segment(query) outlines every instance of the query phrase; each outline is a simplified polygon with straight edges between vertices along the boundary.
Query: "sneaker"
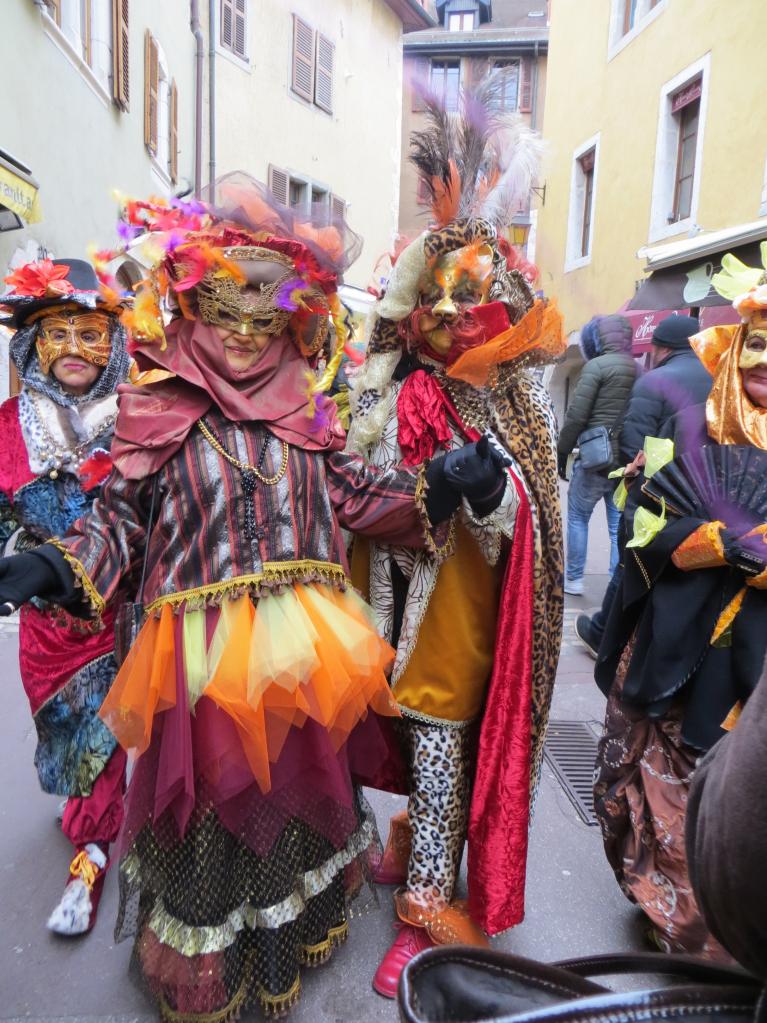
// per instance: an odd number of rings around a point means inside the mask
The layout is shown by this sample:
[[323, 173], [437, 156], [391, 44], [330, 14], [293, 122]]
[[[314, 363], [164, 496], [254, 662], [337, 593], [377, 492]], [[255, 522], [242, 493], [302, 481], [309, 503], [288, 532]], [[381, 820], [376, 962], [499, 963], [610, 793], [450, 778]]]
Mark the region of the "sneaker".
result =
[[577, 616], [574, 622], [574, 631], [577, 638], [587, 651], [590, 656], [596, 660], [598, 655], [598, 648], [599, 644], [594, 641], [591, 631], [591, 619], [587, 614], [582, 614]]
[[566, 579], [564, 585], [564, 590], [565, 594], [574, 595], [578, 596], [583, 595], [584, 587], [583, 578], [575, 580]]

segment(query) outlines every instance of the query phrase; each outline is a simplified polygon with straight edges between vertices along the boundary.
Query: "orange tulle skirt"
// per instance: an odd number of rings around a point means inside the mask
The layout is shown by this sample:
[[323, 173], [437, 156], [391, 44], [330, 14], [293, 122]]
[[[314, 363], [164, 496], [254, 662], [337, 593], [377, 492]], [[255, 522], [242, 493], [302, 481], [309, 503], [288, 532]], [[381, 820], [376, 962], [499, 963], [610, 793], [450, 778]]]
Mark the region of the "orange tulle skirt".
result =
[[124, 748], [142, 754], [151, 741], [154, 716], [176, 705], [177, 671], [183, 671], [191, 713], [203, 695], [232, 718], [253, 776], [264, 793], [270, 791], [270, 764], [276, 763], [290, 729], [312, 719], [326, 729], [336, 751], [342, 747], [354, 727], [372, 711], [385, 716], [399, 715], [386, 678], [395, 652], [377, 634], [369, 608], [353, 590], [317, 584], [301, 584], [262, 597], [255, 602], [248, 593], [223, 601], [220, 607], [189, 609], [185, 603], [174, 609], [168, 604], [145, 622], [100, 710], [101, 716]]

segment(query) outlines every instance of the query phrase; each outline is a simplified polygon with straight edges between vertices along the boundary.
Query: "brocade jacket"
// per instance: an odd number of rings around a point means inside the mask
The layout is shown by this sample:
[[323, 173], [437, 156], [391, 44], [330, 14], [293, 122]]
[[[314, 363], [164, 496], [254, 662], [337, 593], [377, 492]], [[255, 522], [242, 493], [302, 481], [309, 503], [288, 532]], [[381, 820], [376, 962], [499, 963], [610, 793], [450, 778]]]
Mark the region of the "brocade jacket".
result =
[[[67, 558], [94, 611], [101, 614], [126, 580], [135, 593], [140, 579], [145, 549], [148, 543], [144, 601], [149, 612], [167, 603], [198, 607], [245, 590], [255, 594], [295, 582], [324, 581], [344, 586], [349, 576], [342, 527], [374, 539], [418, 547], [425, 546], [429, 524], [423, 503], [424, 485], [420, 467], [376, 468], [359, 456], [343, 452], [312, 452], [290, 445], [285, 474], [272, 486], [259, 481], [253, 494], [255, 530], [246, 530], [247, 499], [239, 470], [216, 451], [195, 426], [179, 450], [158, 471], [155, 509], [150, 536], [148, 532], [154, 476], [137, 481], [125, 479], [116, 468], [90, 512], [77, 522], [66, 538], [55, 542]], [[235, 424], [213, 408], [205, 418], [227, 452], [242, 462], [257, 466], [266, 447], [260, 470], [267, 479], [277, 474], [282, 462], [282, 443], [259, 423]]]

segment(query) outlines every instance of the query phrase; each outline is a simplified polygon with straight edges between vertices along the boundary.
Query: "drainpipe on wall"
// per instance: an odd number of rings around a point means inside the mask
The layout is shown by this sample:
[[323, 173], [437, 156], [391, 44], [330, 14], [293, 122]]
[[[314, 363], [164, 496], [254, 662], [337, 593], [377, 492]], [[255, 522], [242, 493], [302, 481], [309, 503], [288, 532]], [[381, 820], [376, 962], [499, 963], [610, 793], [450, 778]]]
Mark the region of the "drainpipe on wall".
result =
[[209, 0], [209, 184], [214, 182], [216, 174], [216, 105], [215, 101], [216, 71], [215, 57], [216, 11], [216, 0]]
[[539, 66], [538, 68], [539, 50], [539, 44], [536, 40], [535, 44], [532, 87], [531, 116], [531, 128], [537, 128], [537, 110], [538, 88]]
[[202, 95], [203, 89], [204, 39], [201, 27], [199, 15], [199, 0], [191, 0], [190, 17], [190, 27], [195, 39], [195, 137], [194, 176], [194, 191], [196, 196], [200, 195], [202, 184], [202, 131], [203, 109]]

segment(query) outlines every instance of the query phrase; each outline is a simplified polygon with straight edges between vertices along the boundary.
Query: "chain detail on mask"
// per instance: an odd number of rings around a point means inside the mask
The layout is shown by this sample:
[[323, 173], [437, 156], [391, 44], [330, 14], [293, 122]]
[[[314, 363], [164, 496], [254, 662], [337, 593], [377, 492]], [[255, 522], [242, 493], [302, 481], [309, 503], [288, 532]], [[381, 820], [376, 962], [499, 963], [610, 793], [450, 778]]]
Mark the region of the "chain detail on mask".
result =
[[42, 372], [48, 374], [52, 366], [57, 360], [66, 355], [76, 356], [93, 365], [103, 369], [108, 363], [111, 351], [111, 342], [109, 336], [109, 319], [106, 314], [97, 312], [84, 312], [65, 315], [48, 315], [41, 319], [36, 345], [37, 354]]

